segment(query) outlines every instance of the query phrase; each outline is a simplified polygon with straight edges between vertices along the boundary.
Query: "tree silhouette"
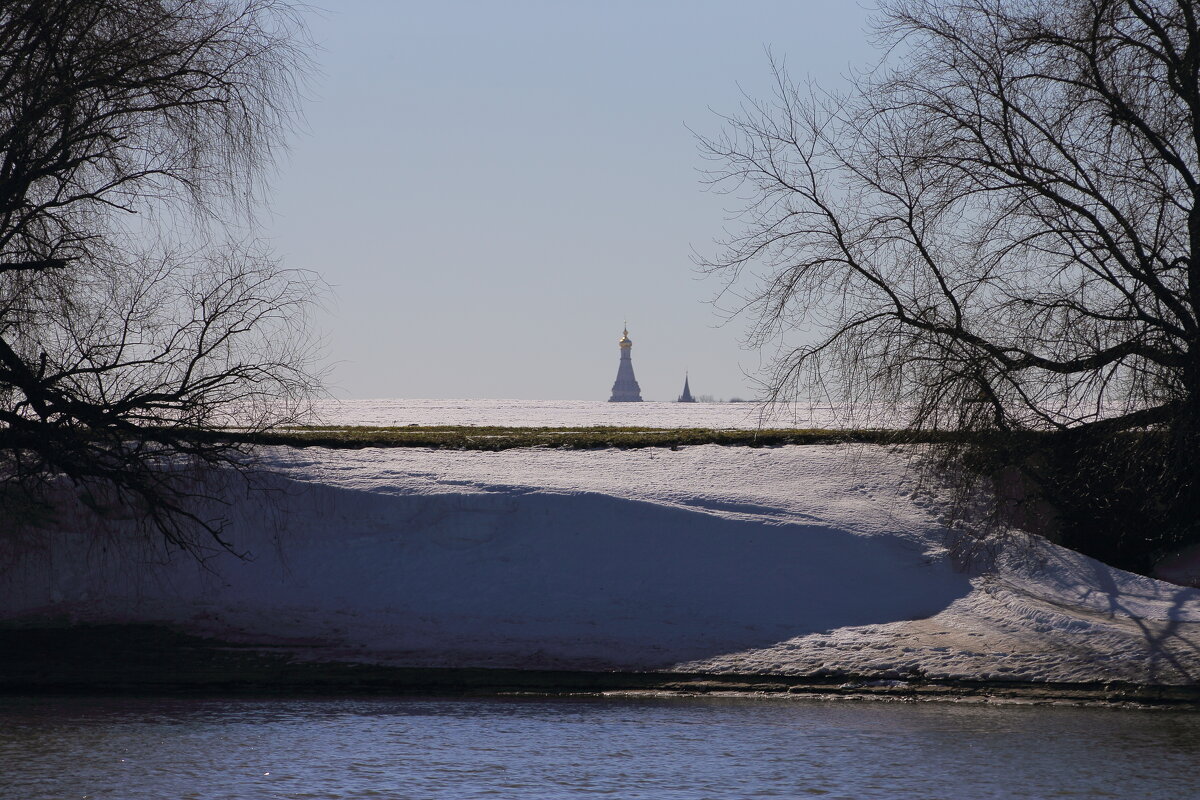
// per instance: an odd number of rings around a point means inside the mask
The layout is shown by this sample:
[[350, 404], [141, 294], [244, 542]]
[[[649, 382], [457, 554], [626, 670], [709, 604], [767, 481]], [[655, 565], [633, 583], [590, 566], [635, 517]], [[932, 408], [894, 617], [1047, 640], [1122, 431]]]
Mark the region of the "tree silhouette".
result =
[[[1194, 456], [1200, 436], [1200, 35], [1195, 3], [1188, 0], [891, 0], [883, 3], [877, 31], [888, 55], [841, 96], [798, 88], [777, 64], [774, 98], [747, 102], [703, 148], [716, 163], [709, 176], [716, 185], [747, 198], [739, 228], [704, 266], [725, 276], [743, 309], [756, 315], [755, 339], [763, 343], [802, 328], [818, 331], [815, 339], [784, 348], [769, 383], [776, 397], [815, 387], [866, 408], [876, 402], [905, 409], [914, 428], [1001, 433], [1052, 432], [1056, 456], [1031, 460], [1020, 453], [1028, 439], [992, 436], [989, 447], [1030, 474], [1060, 500], [1082, 491], [1093, 506], [1154, 486], [1154, 505], [1175, 508], [1173, 541], [1197, 531], [1179, 512], [1195, 498]], [[1078, 472], [1105, 479], [1089, 487], [1066, 478], [1070, 458], [1088, 460]]]
[[297, 110], [298, 78], [304, 74], [303, 27], [295, 9], [276, 0], [35, 0], [5, 3], [0, 12], [0, 499], [8, 504], [8, 526], [16, 524], [16, 509], [52, 498], [66, 486], [95, 510], [120, 508], [193, 553], [221, 543], [221, 520], [202, 510], [206, 468], [248, 464], [239, 446], [210, 433], [233, 425], [256, 430], [292, 419], [316, 385], [304, 317], [318, 283], [312, 276], [283, 269], [251, 235], [263, 177]]

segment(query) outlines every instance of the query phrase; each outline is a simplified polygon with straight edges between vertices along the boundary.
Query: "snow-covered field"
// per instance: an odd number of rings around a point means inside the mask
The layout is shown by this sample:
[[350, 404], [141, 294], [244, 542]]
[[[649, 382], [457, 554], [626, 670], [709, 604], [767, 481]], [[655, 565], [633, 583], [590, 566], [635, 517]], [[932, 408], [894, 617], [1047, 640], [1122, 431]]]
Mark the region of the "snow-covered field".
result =
[[[614, 403], [596, 401], [452, 400], [375, 399], [320, 402], [310, 422], [323, 424], [383, 426], [428, 425], [483, 425], [525, 427], [637, 426], [641, 427], [751, 429], [762, 427], [835, 428], [849, 426], [845, 410], [834, 406], [787, 404], [767, 408], [755, 403], [680, 403], [664, 402]], [[872, 420], [868, 417], [858, 424], [869, 424]]]
[[661, 669], [800, 674], [834, 669], [882, 677], [925, 676], [1073, 681], [1193, 682], [1200, 673], [1200, 592], [1124, 573], [1017, 532], [966, 569], [951, 553], [936, 494], [919, 491], [913, 480], [911, 454], [873, 446], [816, 446], [764, 449], [700, 446], [679, 449], [473, 452], [401, 449], [267, 451], [276, 491], [235, 498], [229, 536], [250, 558], [216, 557], [202, 569], [185, 559], [87, 534], [64, 512], [50, 543], [7, 564], [0, 576], [0, 616], [11, 621], [167, 622], [191, 632], [288, 649], [309, 657], [404, 665], [603, 669]]

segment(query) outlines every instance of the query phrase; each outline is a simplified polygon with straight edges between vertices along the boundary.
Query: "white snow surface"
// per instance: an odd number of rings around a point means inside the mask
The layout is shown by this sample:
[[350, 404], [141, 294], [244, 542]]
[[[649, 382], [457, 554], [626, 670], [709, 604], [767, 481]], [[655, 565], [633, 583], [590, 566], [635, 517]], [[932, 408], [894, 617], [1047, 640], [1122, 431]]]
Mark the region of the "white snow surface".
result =
[[[843, 428], [851, 426], [850, 416], [842, 406], [785, 403], [769, 406], [751, 402], [729, 403], [686, 403], [666, 402], [612, 403], [601, 401], [545, 401], [458, 399], [367, 399], [363, 400], [330, 400], [317, 404], [313, 416], [304, 421], [315, 424], [373, 426], [439, 425], [533, 427], [590, 427], [594, 426], [684, 428], [751, 429], [763, 427], [805, 428]], [[878, 410], [865, 408], [858, 411], [858, 425], [867, 427], [877, 418], [886, 417]]]
[[968, 564], [961, 557], [961, 538], [941, 522], [943, 503], [915, 483], [912, 452], [865, 445], [753, 448], [706, 445], [679, 449], [458, 451], [417, 449], [267, 449], [271, 491], [239, 494], [229, 508], [229, 538], [247, 557], [215, 556], [202, 568], [186, 557], [85, 529], [65, 510], [40, 548], [23, 548], [0, 569], [0, 619], [23, 625], [59, 621], [168, 623], [188, 632], [287, 650], [306, 658], [420, 666], [485, 666], [542, 669], [628, 669], [801, 675], [833, 671], [897, 679], [913, 676], [1070, 681], [1193, 682], [1200, 673], [1200, 592], [1123, 572], [1020, 532], [1008, 532]]

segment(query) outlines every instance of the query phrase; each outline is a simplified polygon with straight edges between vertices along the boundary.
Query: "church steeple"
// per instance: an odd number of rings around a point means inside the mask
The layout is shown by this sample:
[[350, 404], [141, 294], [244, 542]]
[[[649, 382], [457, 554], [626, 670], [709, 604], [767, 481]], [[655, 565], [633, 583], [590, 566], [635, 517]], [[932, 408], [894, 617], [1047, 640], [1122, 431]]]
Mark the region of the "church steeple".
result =
[[685, 371], [685, 382], [682, 393], [676, 402], [691, 403], [696, 402], [690, 391], [687, 373]]
[[617, 376], [612, 388], [612, 394], [608, 402], [641, 402], [640, 388], [635, 378], [632, 366], [631, 357], [632, 340], [628, 336], [627, 326], [618, 342], [620, 350], [620, 359]]

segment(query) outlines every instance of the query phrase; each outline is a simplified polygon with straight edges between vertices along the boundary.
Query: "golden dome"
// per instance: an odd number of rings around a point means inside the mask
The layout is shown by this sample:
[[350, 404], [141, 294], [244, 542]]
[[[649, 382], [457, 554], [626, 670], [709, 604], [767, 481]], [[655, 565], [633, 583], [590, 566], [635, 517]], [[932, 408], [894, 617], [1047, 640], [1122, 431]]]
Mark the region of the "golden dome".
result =
[[622, 338], [618, 342], [619, 346], [624, 349], [632, 346], [632, 340], [628, 337], [628, 333], [627, 329], [624, 329]]

